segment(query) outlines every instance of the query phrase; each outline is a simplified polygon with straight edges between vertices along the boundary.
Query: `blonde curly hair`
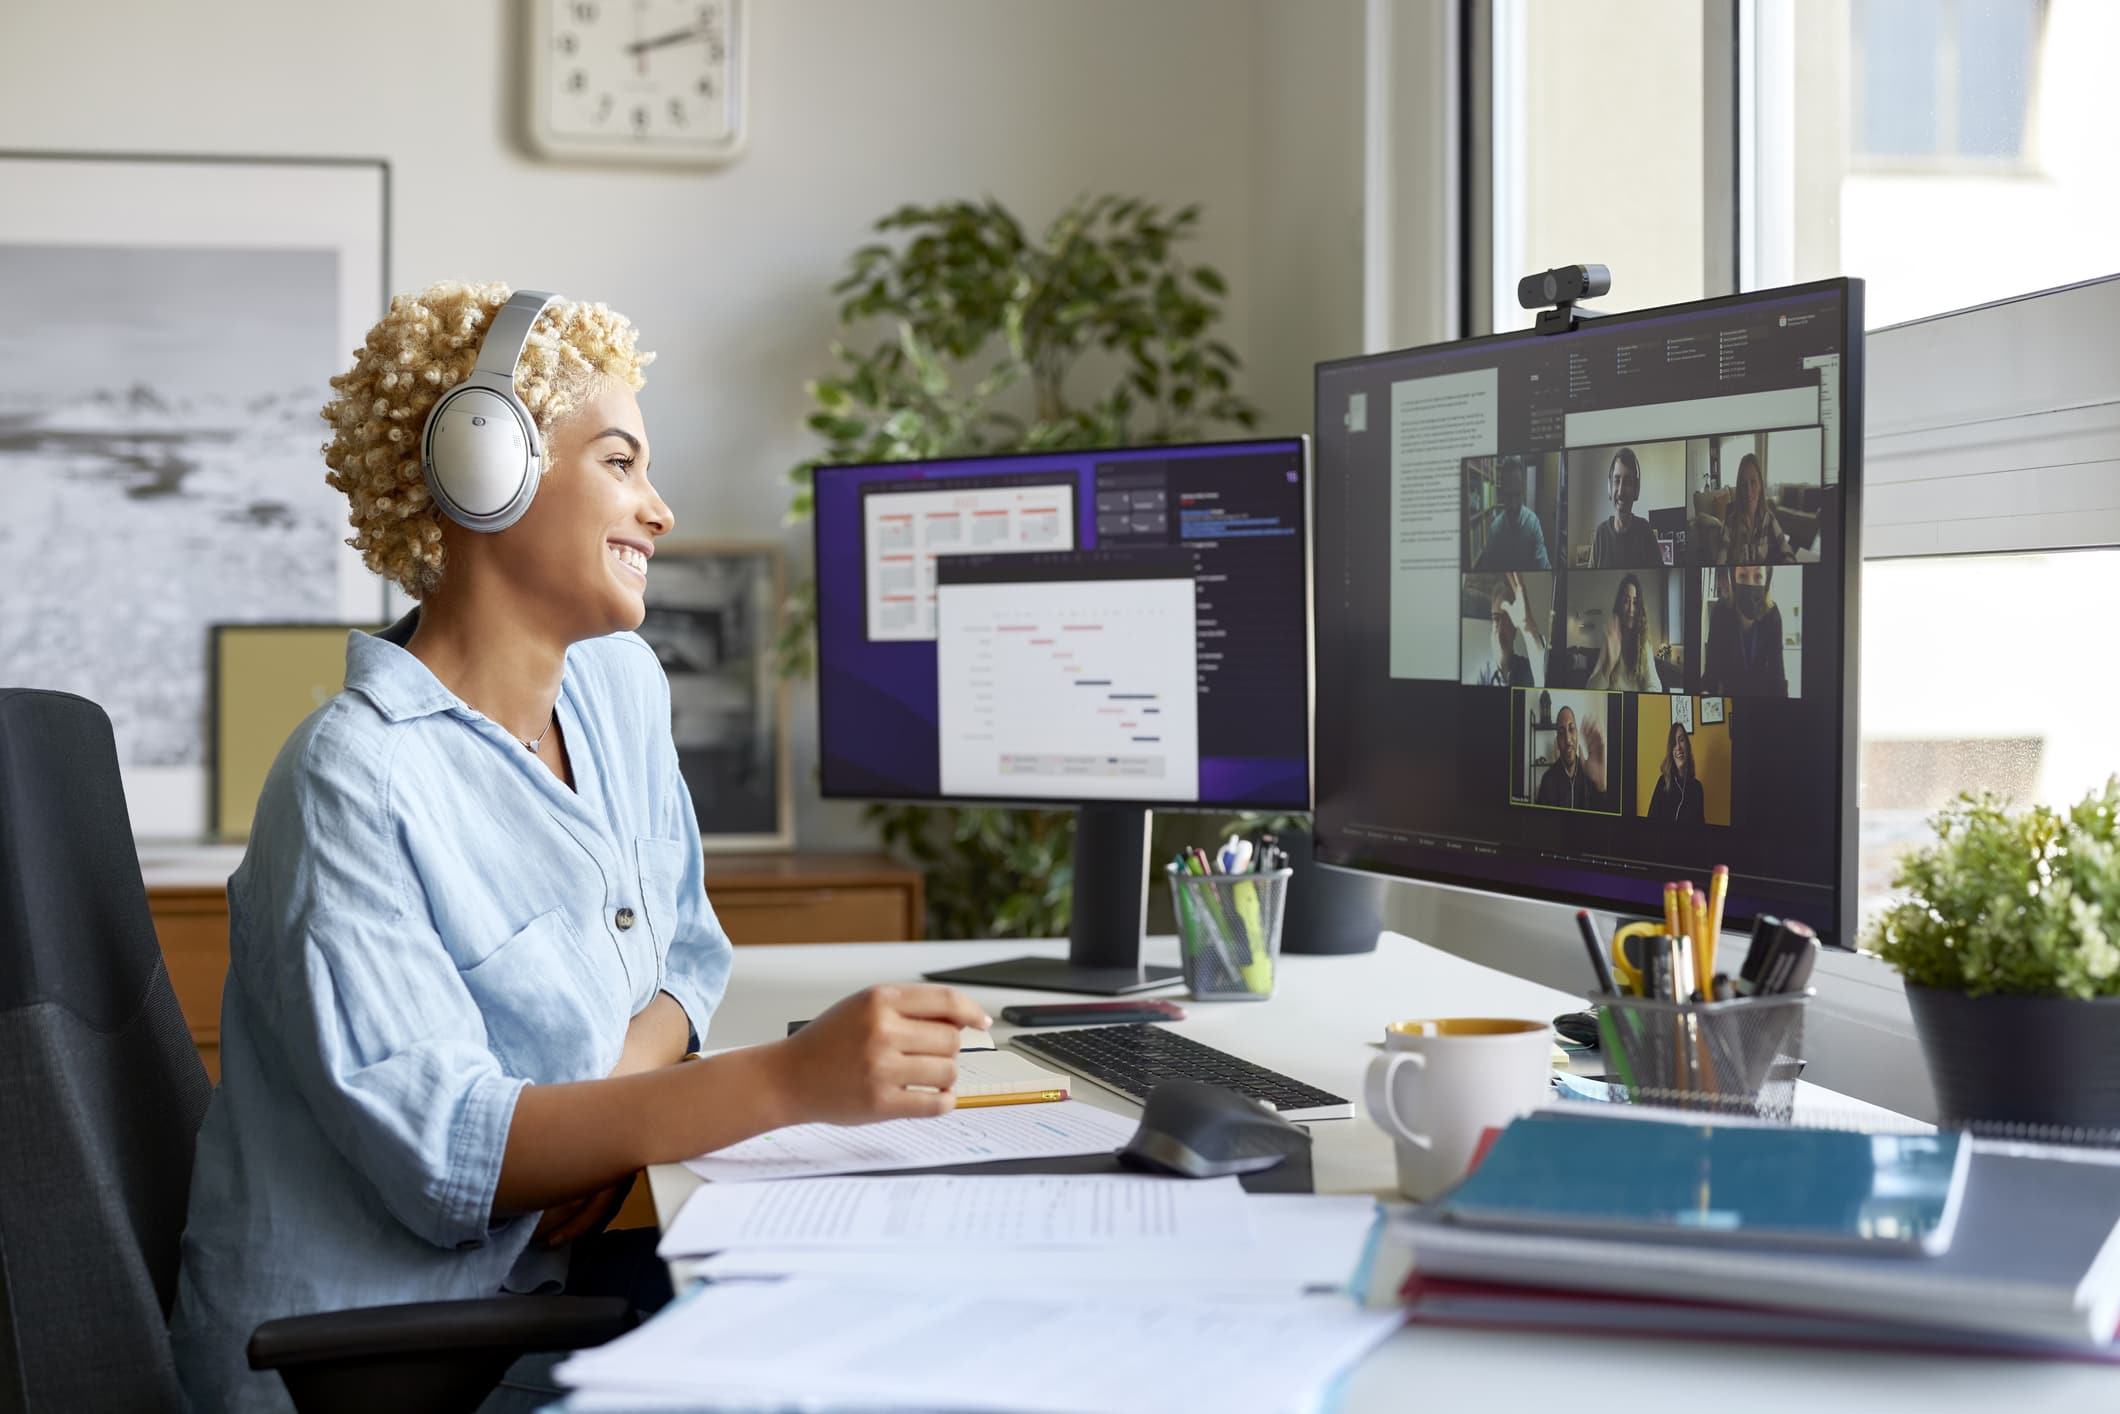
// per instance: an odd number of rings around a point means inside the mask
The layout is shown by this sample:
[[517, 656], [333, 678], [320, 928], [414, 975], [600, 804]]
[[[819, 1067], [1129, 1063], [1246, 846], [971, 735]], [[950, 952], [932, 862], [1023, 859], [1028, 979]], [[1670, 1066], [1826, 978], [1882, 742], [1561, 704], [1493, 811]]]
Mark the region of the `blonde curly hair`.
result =
[[[443, 282], [415, 295], [395, 295], [387, 314], [369, 331], [351, 369], [330, 379], [335, 395], [320, 411], [333, 433], [323, 450], [329, 484], [349, 497], [354, 535], [346, 542], [361, 552], [367, 566], [421, 600], [441, 584], [444, 560], [441, 514], [427, 492], [419, 447], [426, 416], [443, 391], [469, 377], [491, 318], [513, 293], [507, 285]], [[553, 427], [609, 378], [638, 392], [653, 354], [639, 351], [635, 326], [601, 304], [557, 301], [539, 315], [516, 367], [514, 390], [531, 414], [547, 450], [544, 471], [550, 471], [549, 440]]]

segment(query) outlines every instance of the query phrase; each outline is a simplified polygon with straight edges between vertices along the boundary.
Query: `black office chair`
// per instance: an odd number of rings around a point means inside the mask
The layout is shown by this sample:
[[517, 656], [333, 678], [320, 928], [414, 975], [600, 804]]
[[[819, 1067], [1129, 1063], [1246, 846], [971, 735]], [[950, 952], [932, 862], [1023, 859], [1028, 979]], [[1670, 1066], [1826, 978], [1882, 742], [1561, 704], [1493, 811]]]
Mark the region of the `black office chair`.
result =
[[[0, 1147], [0, 1410], [183, 1410], [168, 1339], [195, 1138], [211, 1089], [166, 975], [139, 870], [108, 717], [93, 702], [61, 692], [0, 688], [0, 1109], [8, 1131]], [[472, 1411], [519, 1354], [595, 1346], [634, 1326], [630, 1302], [553, 1296], [399, 1305], [285, 1318], [261, 1325], [249, 1345], [252, 1368], [277, 1369], [302, 1414], [335, 1414], [339, 1410]]]

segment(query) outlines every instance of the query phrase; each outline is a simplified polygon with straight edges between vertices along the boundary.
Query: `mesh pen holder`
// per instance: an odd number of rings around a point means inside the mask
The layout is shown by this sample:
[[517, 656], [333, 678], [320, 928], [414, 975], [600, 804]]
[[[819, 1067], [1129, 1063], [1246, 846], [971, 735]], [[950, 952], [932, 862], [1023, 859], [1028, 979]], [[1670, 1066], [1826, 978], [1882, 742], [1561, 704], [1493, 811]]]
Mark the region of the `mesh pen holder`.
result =
[[1601, 1031], [1609, 1063], [1625, 1086], [1629, 1102], [1760, 1118], [1785, 1123], [1793, 1117], [1797, 1078], [1802, 1070], [1803, 1024], [1812, 989], [1804, 992], [1686, 1004], [1629, 996], [1600, 997]]
[[1195, 1000], [1264, 1000], [1272, 996], [1291, 869], [1254, 873], [1193, 875], [1166, 865], [1177, 923], [1182, 977]]

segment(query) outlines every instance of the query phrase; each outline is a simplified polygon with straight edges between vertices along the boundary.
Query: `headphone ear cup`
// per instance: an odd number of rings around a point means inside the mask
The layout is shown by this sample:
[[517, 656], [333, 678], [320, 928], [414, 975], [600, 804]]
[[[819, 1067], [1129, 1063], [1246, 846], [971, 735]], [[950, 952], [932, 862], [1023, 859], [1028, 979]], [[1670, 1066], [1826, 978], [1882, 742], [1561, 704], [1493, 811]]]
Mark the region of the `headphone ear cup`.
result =
[[497, 531], [514, 523], [527, 508], [535, 489], [539, 469], [536, 446], [527, 432], [529, 422], [518, 402], [497, 390], [473, 384], [450, 391], [431, 413], [423, 439], [423, 461], [430, 494], [450, 518], [474, 530]]

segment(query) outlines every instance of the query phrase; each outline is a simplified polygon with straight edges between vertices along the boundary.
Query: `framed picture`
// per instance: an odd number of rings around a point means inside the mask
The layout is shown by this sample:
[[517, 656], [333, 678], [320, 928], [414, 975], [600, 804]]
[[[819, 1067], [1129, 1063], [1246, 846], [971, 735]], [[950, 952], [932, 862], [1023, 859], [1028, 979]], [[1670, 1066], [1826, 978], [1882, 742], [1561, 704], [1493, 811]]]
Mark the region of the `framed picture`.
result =
[[705, 847], [708, 851], [783, 850], [793, 845], [793, 802], [787, 691], [773, 661], [785, 588], [781, 548], [769, 543], [659, 542], [649, 568], [645, 618], [639, 633], [653, 646], [670, 680], [673, 731], [681, 771], [690, 790]]
[[352, 631], [374, 631], [383, 626], [380, 621], [365, 623], [220, 624], [211, 629], [211, 786], [209, 798], [210, 834], [222, 840], [246, 840], [266, 774], [290, 734], [303, 720], [343, 688], [347, 636]]
[[69, 690], [96, 700], [112, 718], [134, 833], [142, 839], [199, 839], [209, 828], [209, 626], [242, 621], [371, 620], [385, 612], [382, 583], [344, 543], [349, 533], [345, 499], [327, 485], [320, 453], [329, 383], [386, 304], [388, 169], [382, 162], [0, 152], [0, 369], [0, 564], [8, 567], [8, 613], [0, 619], [0, 672], [8, 683]]

